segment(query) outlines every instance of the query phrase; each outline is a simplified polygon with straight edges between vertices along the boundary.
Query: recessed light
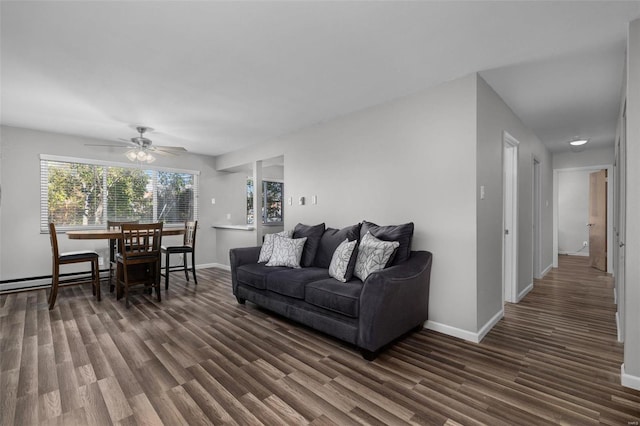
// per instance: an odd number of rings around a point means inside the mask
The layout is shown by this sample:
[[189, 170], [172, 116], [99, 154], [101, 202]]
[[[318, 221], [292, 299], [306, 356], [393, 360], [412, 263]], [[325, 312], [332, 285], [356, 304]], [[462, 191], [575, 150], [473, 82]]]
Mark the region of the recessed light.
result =
[[570, 145], [576, 146], [580, 146], [585, 144], [589, 141], [586, 139], [579, 139], [577, 140], [569, 141]]

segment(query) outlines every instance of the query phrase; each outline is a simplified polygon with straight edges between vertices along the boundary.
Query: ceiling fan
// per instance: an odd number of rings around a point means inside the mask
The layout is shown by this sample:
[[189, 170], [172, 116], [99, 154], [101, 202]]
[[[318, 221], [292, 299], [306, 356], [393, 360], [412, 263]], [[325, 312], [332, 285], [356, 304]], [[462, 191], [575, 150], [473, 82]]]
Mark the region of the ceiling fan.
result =
[[153, 131], [152, 128], [144, 126], [136, 126], [139, 136], [133, 137], [128, 140], [126, 139], [120, 139], [123, 143], [99, 144], [85, 144], [88, 146], [104, 146], [129, 149], [125, 154], [130, 161], [136, 161], [150, 163], [155, 161], [155, 156], [151, 153], [156, 153], [162, 155], [174, 155], [174, 156], [187, 151], [185, 148], [176, 146], [163, 146], [153, 145], [151, 140], [143, 135], [147, 132]]

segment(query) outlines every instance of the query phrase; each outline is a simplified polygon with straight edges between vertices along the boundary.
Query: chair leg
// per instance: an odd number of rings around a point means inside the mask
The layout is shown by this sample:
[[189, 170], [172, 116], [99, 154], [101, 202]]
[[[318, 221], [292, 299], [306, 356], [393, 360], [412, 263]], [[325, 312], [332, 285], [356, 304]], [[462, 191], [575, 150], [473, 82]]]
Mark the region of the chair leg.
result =
[[187, 282], [189, 281], [187, 263], [187, 253], [183, 253], [182, 255], [183, 259], [183, 266], [185, 277]]
[[127, 267], [123, 265], [124, 284], [124, 288], [125, 304], [126, 308], [129, 308], [129, 288], [128, 273], [128, 269]]
[[113, 292], [115, 287], [113, 283], [113, 278], [115, 278], [117, 282], [117, 274], [114, 274], [114, 269], [112, 264], [110, 261], [109, 266], [109, 280], [108, 278], [109, 286], [109, 290], [111, 294]]
[[[157, 265], [154, 265], [155, 270], [154, 275], [154, 282], [156, 290], [157, 296], [157, 301], [161, 303], [161, 285], [160, 287], [161, 276], [160, 272], [161, 270], [161, 266], [160, 259], [158, 259], [158, 261]], [[167, 272], [167, 285], [168, 287], [168, 269]]]
[[196, 270], [195, 265], [195, 251], [192, 251], [192, 271], [194, 282], [197, 286]]
[[91, 282], [92, 292], [93, 296], [96, 296], [97, 288], [96, 290], [95, 279], [95, 269], [94, 262], [95, 261], [91, 260]]
[[92, 261], [92, 277], [94, 278], [93, 285], [97, 294], [97, 301], [101, 301], [100, 275], [99, 268], [99, 264], [97, 259], [94, 259], [94, 261]]
[[52, 281], [52, 286], [49, 298], [49, 310], [52, 310], [55, 304], [55, 303], [57, 296], [59, 280], [59, 266], [54, 264], [53, 268]]
[[165, 290], [168, 290], [169, 283], [170, 263], [170, 255], [169, 251], [166, 252], [165, 261]]

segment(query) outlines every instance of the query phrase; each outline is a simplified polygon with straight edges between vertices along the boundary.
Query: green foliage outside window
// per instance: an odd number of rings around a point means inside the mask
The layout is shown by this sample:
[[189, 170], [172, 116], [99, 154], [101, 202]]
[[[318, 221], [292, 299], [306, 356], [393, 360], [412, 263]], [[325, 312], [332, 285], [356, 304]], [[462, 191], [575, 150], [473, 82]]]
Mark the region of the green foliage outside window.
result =
[[46, 230], [48, 221], [55, 222], [60, 228], [105, 227], [107, 220], [138, 220], [142, 222], [162, 221], [168, 224], [197, 219], [197, 185], [196, 174], [122, 167], [41, 160], [43, 193], [41, 222], [41, 228]]
[[[281, 182], [267, 181], [263, 181], [263, 193], [261, 209], [262, 222], [270, 224], [283, 223], [283, 204], [284, 184]], [[253, 203], [254, 187], [252, 179], [247, 179], [247, 224], [254, 224], [254, 212]]]

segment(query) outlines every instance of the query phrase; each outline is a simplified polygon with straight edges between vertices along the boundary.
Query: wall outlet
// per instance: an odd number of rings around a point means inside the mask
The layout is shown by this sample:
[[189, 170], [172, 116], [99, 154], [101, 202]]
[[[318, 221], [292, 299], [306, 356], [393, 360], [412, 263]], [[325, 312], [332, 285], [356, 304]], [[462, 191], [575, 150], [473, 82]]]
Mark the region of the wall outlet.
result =
[[104, 266], [104, 257], [100, 256], [99, 256], [98, 260], [99, 266]]
[[588, 245], [588, 241], [583, 241], [583, 247], [587, 247]]

